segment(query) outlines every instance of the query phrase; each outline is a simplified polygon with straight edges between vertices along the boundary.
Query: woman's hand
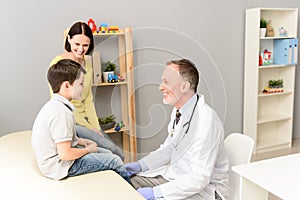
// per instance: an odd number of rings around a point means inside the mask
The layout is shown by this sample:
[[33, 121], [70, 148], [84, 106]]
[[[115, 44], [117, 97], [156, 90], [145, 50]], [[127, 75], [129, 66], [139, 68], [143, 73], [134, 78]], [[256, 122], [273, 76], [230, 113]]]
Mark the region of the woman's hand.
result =
[[103, 134], [100, 132], [101, 131], [96, 128], [94, 128], [91, 130], [97, 133], [103, 137], [104, 137]]

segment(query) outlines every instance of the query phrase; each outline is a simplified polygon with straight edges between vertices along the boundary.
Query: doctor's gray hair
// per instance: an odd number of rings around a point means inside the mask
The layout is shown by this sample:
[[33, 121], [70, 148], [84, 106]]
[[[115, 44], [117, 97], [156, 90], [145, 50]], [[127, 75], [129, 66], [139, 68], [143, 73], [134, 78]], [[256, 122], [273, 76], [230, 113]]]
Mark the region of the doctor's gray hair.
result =
[[190, 89], [194, 91], [196, 94], [197, 90], [197, 87], [199, 83], [199, 73], [196, 67], [190, 60], [186, 59], [183, 59], [179, 60], [172, 60], [166, 63], [168, 64], [166, 65], [175, 64], [179, 66], [179, 72], [182, 78], [190, 83]]

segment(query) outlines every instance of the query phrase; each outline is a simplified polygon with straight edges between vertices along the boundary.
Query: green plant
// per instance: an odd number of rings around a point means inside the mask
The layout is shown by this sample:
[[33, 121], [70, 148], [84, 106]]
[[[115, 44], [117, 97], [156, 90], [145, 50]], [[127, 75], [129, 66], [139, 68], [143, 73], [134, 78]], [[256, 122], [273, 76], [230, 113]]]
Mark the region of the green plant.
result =
[[278, 81], [278, 85], [281, 86], [283, 86], [283, 79], [279, 79]]
[[269, 87], [273, 87], [274, 85], [274, 80], [270, 80], [268, 81]]
[[279, 79], [277, 80], [269, 80], [268, 83], [270, 88], [281, 87], [283, 87], [283, 79]]
[[268, 23], [266, 19], [262, 18], [260, 20], [260, 28], [266, 28], [267, 27], [267, 23]]
[[109, 115], [111, 116], [107, 116], [102, 118], [98, 118], [99, 124], [107, 124], [111, 122], [115, 122], [116, 117], [113, 115]]
[[105, 67], [104, 73], [105, 72], [114, 71], [116, 68], [117, 67], [116, 64], [112, 63], [109, 61], [103, 64]]

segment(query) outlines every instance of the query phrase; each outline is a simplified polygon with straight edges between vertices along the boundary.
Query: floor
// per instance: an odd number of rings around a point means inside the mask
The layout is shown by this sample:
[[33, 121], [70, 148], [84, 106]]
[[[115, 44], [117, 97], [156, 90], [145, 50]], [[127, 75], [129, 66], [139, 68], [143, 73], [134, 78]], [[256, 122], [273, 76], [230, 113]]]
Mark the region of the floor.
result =
[[[277, 157], [287, 155], [296, 153], [300, 153], [300, 139], [295, 139], [297, 140], [293, 140], [293, 143], [292, 148], [285, 149], [281, 150], [271, 151], [273, 152], [264, 153], [253, 155], [251, 161], [257, 161], [265, 159]], [[269, 200], [281, 200], [281, 199], [272, 194], [269, 194]]]

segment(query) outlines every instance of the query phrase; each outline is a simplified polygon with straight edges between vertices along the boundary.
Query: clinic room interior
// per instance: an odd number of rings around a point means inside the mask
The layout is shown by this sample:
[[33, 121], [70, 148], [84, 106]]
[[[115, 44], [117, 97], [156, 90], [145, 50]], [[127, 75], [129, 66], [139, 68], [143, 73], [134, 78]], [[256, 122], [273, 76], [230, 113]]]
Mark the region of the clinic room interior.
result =
[[[163, 102], [163, 95], [159, 88], [162, 81], [162, 74], [168, 61], [186, 58], [193, 62], [200, 73], [200, 81], [197, 92], [218, 115], [224, 128], [224, 140], [232, 134], [237, 133], [246, 136], [253, 142], [246, 161], [237, 164], [229, 171], [241, 180], [235, 189], [239, 190], [239, 199], [298, 199], [290, 193], [271, 186], [252, 176], [261, 176], [259, 165], [296, 155], [298, 160], [289, 162], [281, 169], [287, 171], [294, 165], [300, 166], [300, 78], [297, 60], [298, 56], [299, 14], [300, 1], [268, 0], [264, 1], [254, 0], [241, 1], [237, 0], [221, 1], [191, 0], [187, 1], [173, 0], [157, 1], [124, 0], [98, 1], [94, 0], [74, 1], [0, 0], [0, 15], [2, 19], [1, 66], [0, 143], [1, 155], [0, 160], [1, 166], [13, 161], [5, 156], [19, 156], [9, 153], [12, 146], [14, 150], [22, 148], [24, 140], [13, 139], [10, 146], [6, 137], [21, 132], [31, 131], [36, 117], [43, 106], [50, 98], [47, 77], [47, 70], [52, 59], [64, 51], [65, 33], [75, 21], [87, 22], [94, 34], [94, 49], [88, 56], [93, 64], [93, 99], [98, 119], [114, 115], [115, 124], [108, 135], [124, 151], [125, 163], [137, 161], [159, 148], [168, 136], [168, 128], [173, 107]], [[13, 186], [9, 177], [18, 168], [2, 168], [0, 175], [2, 182], [0, 188], [9, 185], [18, 193], [20, 185]], [[116, 64], [116, 79], [109, 81], [103, 79], [102, 73], [108, 61]], [[132, 196], [124, 199], [142, 199], [137, 192], [124, 182], [120, 194]], [[31, 179], [30, 174], [25, 177], [27, 185], [43, 183], [37, 187], [42, 190], [43, 184], [49, 184], [40, 174]], [[246, 145], [238, 145], [238, 139], [231, 146], [233, 153], [248, 151]], [[83, 175], [69, 184], [83, 183], [96, 180], [89, 176]], [[287, 59], [280, 50], [287, 41]], [[103, 185], [114, 194], [114, 186], [109, 187], [109, 178]], [[262, 19], [267, 24], [266, 32], [261, 33]], [[253, 174], [247, 174], [244, 169], [253, 170]], [[299, 171], [295, 171], [294, 177], [300, 178]], [[58, 189], [62, 194], [68, 200], [67, 194]], [[107, 32], [100, 33], [104, 25]], [[62, 183], [60, 187], [72, 187]], [[89, 188], [89, 194], [96, 192]], [[114, 29], [108, 34], [109, 27]], [[23, 157], [29, 151], [24, 150]], [[253, 197], [249, 197], [252, 191]]]

